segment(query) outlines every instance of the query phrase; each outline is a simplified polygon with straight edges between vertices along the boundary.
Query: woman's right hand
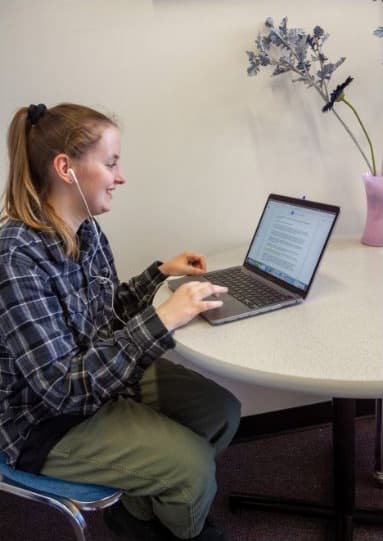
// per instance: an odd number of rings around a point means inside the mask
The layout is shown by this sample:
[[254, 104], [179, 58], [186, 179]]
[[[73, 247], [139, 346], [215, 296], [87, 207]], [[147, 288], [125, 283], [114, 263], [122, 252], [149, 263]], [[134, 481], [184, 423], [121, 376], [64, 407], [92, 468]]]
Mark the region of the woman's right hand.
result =
[[218, 296], [227, 292], [228, 288], [221, 286], [215, 285], [209, 282], [192, 281], [182, 285], [174, 292], [170, 298], [157, 308], [157, 313], [166, 328], [171, 331], [186, 324], [199, 314], [205, 311], [222, 306], [222, 300], [204, 300], [208, 297], [212, 296]]

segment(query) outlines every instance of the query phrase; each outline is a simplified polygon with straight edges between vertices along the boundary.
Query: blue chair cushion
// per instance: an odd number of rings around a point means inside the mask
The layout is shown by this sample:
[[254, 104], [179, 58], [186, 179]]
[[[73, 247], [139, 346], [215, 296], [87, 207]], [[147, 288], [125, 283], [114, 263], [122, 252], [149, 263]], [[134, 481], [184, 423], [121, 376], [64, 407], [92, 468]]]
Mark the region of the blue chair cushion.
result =
[[44, 492], [61, 497], [63, 497], [81, 502], [87, 502], [99, 500], [113, 495], [118, 489], [91, 484], [71, 482], [43, 475], [38, 475], [13, 468], [7, 464], [7, 455], [0, 451], [0, 472], [3, 476], [5, 481], [10, 481], [19, 485], [19, 486], [40, 492]]

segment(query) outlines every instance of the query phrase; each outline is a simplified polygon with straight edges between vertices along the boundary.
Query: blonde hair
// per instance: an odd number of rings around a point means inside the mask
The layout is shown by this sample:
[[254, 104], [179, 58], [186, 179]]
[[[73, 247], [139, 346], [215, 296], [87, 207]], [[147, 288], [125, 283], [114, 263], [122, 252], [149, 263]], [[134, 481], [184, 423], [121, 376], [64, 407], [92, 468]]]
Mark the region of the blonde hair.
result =
[[79, 249], [76, 235], [58, 215], [48, 201], [48, 197], [52, 176], [52, 165], [54, 157], [61, 152], [73, 159], [78, 159], [85, 155], [100, 139], [104, 128], [111, 125], [117, 126], [116, 122], [107, 116], [91, 108], [71, 103], [64, 103], [48, 109], [44, 108], [38, 119], [32, 119], [27, 107], [20, 108], [14, 116], [9, 127], [7, 140], [9, 161], [9, 172], [7, 184], [3, 196], [3, 207], [0, 218], [3, 222], [10, 219], [20, 220], [33, 229], [55, 233], [62, 239], [66, 254], [75, 258], [79, 255]]

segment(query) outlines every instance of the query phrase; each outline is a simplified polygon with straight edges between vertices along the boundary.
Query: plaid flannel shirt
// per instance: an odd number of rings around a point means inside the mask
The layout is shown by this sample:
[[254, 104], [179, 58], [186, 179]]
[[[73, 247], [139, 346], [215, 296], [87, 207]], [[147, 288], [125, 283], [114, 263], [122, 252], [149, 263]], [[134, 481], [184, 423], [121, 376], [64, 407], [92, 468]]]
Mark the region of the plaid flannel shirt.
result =
[[[80, 256], [77, 262], [65, 255], [61, 241], [51, 234], [30, 229], [21, 222], [9, 220], [0, 231], [0, 448], [7, 453], [11, 464], [15, 463], [25, 440], [33, 427], [42, 421], [63, 414], [90, 416], [105, 402], [120, 395], [131, 396], [139, 400], [138, 383], [144, 371], [153, 361], [174, 345], [173, 339], [158, 317], [151, 303], [156, 288], [164, 279], [156, 261], [140, 275], [125, 283], [119, 283], [108, 242], [95, 223], [85, 221], [78, 232], [80, 244]], [[114, 315], [112, 297], [114, 292], [114, 310], [127, 323], [123, 325]]]

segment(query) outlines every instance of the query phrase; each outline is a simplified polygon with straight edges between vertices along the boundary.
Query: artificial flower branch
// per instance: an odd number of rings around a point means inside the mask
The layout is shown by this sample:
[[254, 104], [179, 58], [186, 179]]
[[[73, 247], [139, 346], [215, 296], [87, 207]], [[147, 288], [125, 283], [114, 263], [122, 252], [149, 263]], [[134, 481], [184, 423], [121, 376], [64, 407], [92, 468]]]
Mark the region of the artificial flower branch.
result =
[[353, 105], [343, 96], [336, 101], [341, 101], [347, 105], [353, 112], [357, 119], [365, 135], [369, 145], [370, 149], [372, 164], [372, 173], [375, 177], [376, 175], [376, 165], [374, 152], [371, 140], [367, 131], [357, 111]]
[[[309, 87], [313, 87], [326, 103], [322, 111], [331, 110], [343, 126], [358, 149], [372, 174], [376, 176], [376, 168], [374, 152], [370, 137], [354, 106], [344, 98], [344, 89], [353, 79], [349, 77], [331, 93], [330, 99], [327, 88], [327, 84], [335, 70], [344, 62], [345, 58], [341, 58], [335, 63], [330, 63], [322, 51], [322, 47], [328, 36], [319, 25], [315, 27], [312, 35], [307, 34], [303, 29], [287, 29], [287, 17], [283, 18], [278, 28], [275, 28], [272, 18], [270, 17], [266, 20], [265, 25], [269, 30], [268, 34], [263, 35], [259, 34], [255, 41], [258, 53], [247, 51], [250, 64], [248, 71], [248, 75], [256, 75], [262, 66], [275, 65], [273, 76], [292, 71], [300, 76], [292, 82], [301, 81]], [[344, 102], [353, 112], [366, 137], [371, 152], [371, 160], [369, 160], [361, 146], [351, 130], [333, 107], [335, 102]], [[312, 62], [318, 61], [321, 67], [313, 76], [310, 72]], [[281, 56], [276, 59], [269, 53], [272, 48], [280, 48]], [[311, 52], [311, 61], [306, 57], [310, 48]]]
[[337, 86], [336, 88], [331, 94], [330, 98], [326, 104], [322, 109], [323, 112], [333, 109], [334, 102], [342, 102], [346, 104], [351, 110], [355, 116], [366, 137], [368, 143], [370, 148], [371, 157], [372, 163], [371, 167], [368, 161], [369, 168], [374, 176], [376, 176], [376, 168], [375, 157], [373, 148], [371, 140], [367, 131], [357, 111], [353, 105], [346, 99], [344, 93], [344, 89], [353, 81], [353, 77], [348, 77], [342, 84]]

